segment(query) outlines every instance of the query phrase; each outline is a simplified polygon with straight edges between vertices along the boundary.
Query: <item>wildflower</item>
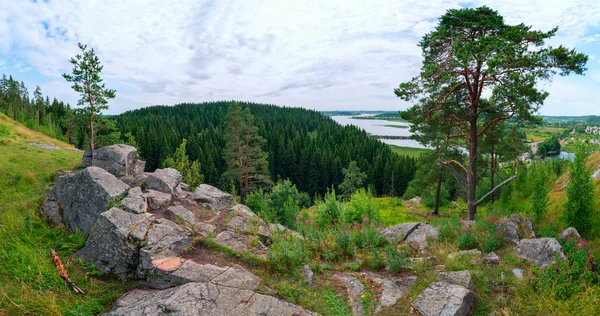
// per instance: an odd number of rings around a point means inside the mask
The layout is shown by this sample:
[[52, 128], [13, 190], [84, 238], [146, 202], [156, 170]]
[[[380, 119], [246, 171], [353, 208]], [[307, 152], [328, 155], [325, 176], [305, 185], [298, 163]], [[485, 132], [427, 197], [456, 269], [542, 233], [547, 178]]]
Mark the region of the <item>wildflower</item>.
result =
[[464, 233], [466, 232], [466, 228], [464, 226], [462, 229], [463, 234]]
[[461, 217], [459, 221], [462, 225], [463, 222], [463, 219]]
[[364, 299], [365, 297], [365, 295], [363, 293], [361, 296], [361, 299]]
[[555, 218], [553, 216], [551, 219], [551, 222], [554, 222], [555, 220]]
[[298, 215], [296, 218], [296, 222], [299, 222], [300, 221], [300, 217]]
[[367, 223], [369, 222], [369, 220], [368, 216], [364, 216], [363, 219], [364, 222]]
[[307, 218], [305, 221], [306, 224], [307, 222], [307, 224], [311, 221]]
[[457, 235], [458, 235], [458, 233], [455, 229], [454, 234]]
[[587, 241], [584, 239], [583, 238], [579, 244], [579, 247], [582, 248], [586, 245]]

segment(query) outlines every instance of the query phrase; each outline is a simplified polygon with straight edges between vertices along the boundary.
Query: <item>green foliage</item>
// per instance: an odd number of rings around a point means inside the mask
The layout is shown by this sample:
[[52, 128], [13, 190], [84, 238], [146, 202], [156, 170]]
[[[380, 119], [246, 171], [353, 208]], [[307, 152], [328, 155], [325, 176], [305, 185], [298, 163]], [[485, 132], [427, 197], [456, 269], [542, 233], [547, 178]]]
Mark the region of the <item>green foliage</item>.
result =
[[556, 298], [560, 300], [565, 300], [583, 291], [590, 285], [598, 285], [598, 274], [591, 269], [591, 263], [595, 261], [589, 250], [587, 245], [585, 239], [580, 241], [574, 239], [570, 239], [564, 245], [564, 252], [567, 258], [566, 262], [557, 257], [554, 264], [550, 264], [545, 270], [539, 272], [539, 275], [535, 282], [538, 288], [544, 289], [551, 288]]
[[532, 180], [533, 192], [530, 201], [530, 211], [533, 215], [536, 222], [539, 222], [542, 217], [546, 214], [548, 203], [548, 196], [549, 188], [547, 183], [546, 176], [544, 170], [535, 170], [538, 169], [543, 169], [541, 168], [536, 168], [537, 164], [531, 167], [533, 174]]
[[479, 248], [484, 252], [488, 253], [501, 247], [501, 241], [500, 237], [496, 232], [496, 227], [498, 218], [494, 216], [488, 216], [487, 219], [479, 219], [473, 224], [466, 224], [463, 220], [456, 217], [439, 221], [440, 233], [440, 240], [444, 242], [454, 243], [456, 247], [462, 250], [474, 249]]
[[163, 163], [163, 168], [173, 168], [181, 172], [182, 176], [182, 182], [187, 183], [192, 191], [199, 185], [203, 183], [204, 177], [201, 172], [201, 168], [198, 160], [194, 160], [191, 164], [186, 151], [187, 141], [188, 140], [184, 139], [183, 140], [172, 156], [166, 159]]
[[138, 145], [133, 134], [130, 132], [128, 132], [123, 135], [124, 137], [124, 143], [128, 145], [132, 146], [136, 148], [138, 148]]
[[293, 236], [275, 236], [268, 252], [267, 257], [274, 266], [284, 271], [291, 271], [303, 265], [306, 261], [306, 255], [304, 251], [304, 246], [302, 240]]
[[356, 222], [360, 223], [364, 222], [373, 221], [377, 222], [380, 220], [379, 215], [378, 209], [372, 198], [372, 194], [368, 191], [361, 188], [352, 195], [350, 200], [345, 206], [341, 215], [341, 217], [345, 223], [352, 223]]
[[265, 202], [266, 206], [263, 212], [269, 221], [280, 223], [289, 228], [294, 229], [296, 225], [296, 219], [301, 207], [307, 207], [310, 203], [310, 197], [305, 193], [299, 192], [295, 185], [288, 180], [282, 180], [284, 181], [279, 181], [265, 197]]
[[350, 198], [358, 189], [363, 187], [364, 182], [368, 176], [365, 173], [361, 172], [355, 161], [351, 161], [348, 167], [341, 170], [344, 175], [344, 180], [339, 186], [340, 191], [342, 195], [346, 198]]
[[255, 213], [268, 222], [274, 222], [276, 218], [275, 214], [271, 214], [268, 210], [267, 205], [267, 201], [263, 190], [259, 190], [252, 193], [247, 196], [246, 201], [246, 205]]
[[342, 202], [337, 199], [335, 190], [333, 189], [326, 194], [323, 201], [317, 201], [315, 205], [316, 207], [316, 221], [320, 228], [324, 228], [333, 223], [337, 221], [344, 212], [344, 207]]
[[407, 268], [408, 264], [407, 258], [409, 257], [410, 253], [407, 249], [403, 247], [399, 247], [393, 244], [391, 244], [383, 248], [386, 256], [386, 264], [390, 272], [399, 272]]
[[591, 179], [591, 173], [586, 164], [589, 153], [582, 143], [577, 148], [575, 155], [575, 159], [570, 174], [570, 181], [567, 187], [567, 200], [563, 214], [566, 222], [569, 226], [575, 227], [582, 235], [586, 235], [589, 230], [592, 226], [592, 221], [594, 210], [594, 188]]
[[552, 135], [549, 139], [546, 139], [542, 142], [538, 144], [536, 155], [543, 156], [550, 155], [560, 153], [561, 147], [561, 145], [557, 136], [556, 135]]

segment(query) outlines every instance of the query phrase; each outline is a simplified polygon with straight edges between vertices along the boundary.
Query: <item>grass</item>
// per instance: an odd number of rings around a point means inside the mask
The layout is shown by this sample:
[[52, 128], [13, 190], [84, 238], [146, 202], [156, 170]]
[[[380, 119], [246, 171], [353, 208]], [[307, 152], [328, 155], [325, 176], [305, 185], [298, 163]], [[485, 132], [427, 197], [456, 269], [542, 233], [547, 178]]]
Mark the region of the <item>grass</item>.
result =
[[384, 197], [379, 198], [373, 198], [377, 207], [379, 211], [382, 226], [392, 226], [400, 223], [413, 222], [418, 222], [426, 220], [417, 214], [411, 213], [400, 198]]
[[407, 155], [413, 158], [417, 158], [421, 156], [422, 154], [427, 153], [431, 151], [430, 149], [422, 148], [405, 147], [393, 145], [389, 145], [394, 153], [401, 155]]
[[552, 135], [557, 134], [561, 134], [565, 129], [566, 128], [551, 127], [543, 126], [541, 127], [529, 128], [525, 130], [526, 134], [526, 139], [535, 142], [542, 141], [551, 137]]
[[[64, 230], [52, 229], [38, 215], [37, 211], [42, 200], [49, 188], [55, 172], [59, 169], [69, 169], [74, 167], [80, 162], [81, 153], [68, 150], [51, 151], [31, 146], [29, 142], [51, 144], [61, 147], [71, 147], [69, 145], [32, 131], [0, 114], [0, 315], [88, 315], [102, 312], [127, 289], [126, 285], [115, 281], [92, 278], [86, 275], [84, 270], [76, 266], [70, 257], [86, 240], [79, 234], [70, 234]], [[54, 248], [61, 258], [72, 280], [88, 294], [84, 296], [74, 294], [60, 277], [49, 253], [49, 248]]]

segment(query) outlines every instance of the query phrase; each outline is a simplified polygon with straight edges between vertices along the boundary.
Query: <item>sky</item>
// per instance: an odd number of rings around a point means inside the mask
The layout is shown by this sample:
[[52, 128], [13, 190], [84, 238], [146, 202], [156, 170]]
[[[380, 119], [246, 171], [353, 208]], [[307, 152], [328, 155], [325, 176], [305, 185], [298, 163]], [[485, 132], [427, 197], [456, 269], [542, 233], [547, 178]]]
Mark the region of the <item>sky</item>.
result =
[[586, 76], [555, 77], [552, 81], [540, 85], [551, 94], [538, 114], [545, 115], [600, 115], [600, 0], [554, 0], [527, 1], [519, 0], [470, 1], [434, 0], [423, 1], [385, 0], [358, 1], [354, 0], [222, 0], [210, 1], [118, 0], [56, 1], [0, 0], [0, 72], [25, 82], [31, 94], [38, 84], [44, 94], [75, 105], [79, 97], [60, 74], [72, 71], [69, 59], [78, 53], [77, 43], [81, 42], [94, 48], [104, 66], [102, 76], [107, 87], [117, 90], [117, 97], [110, 102], [109, 115], [146, 106], [225, 100], [239, 100], [324, 110], [403, 110], [411, 105], [394, 96], [393, 89], [418, 74], [422, 63], [421, 52], [417, 44], [423, 35], [434, 29], [440, 16], [448, 9], [486, 5], [498, 11], [509, 24], [524, 23], [544, 32], [558, 25], [560, 31], [547, 44], [568, 46], [590, 56]]

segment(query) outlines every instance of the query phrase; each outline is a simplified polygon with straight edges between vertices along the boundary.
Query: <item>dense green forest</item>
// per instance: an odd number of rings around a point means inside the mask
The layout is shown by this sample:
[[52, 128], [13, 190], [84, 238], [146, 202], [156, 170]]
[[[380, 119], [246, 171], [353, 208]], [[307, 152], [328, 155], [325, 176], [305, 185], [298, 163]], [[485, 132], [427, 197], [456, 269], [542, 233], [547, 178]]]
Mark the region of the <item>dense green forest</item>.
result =
[[[347, 167], [351, 161], [356, 161], [359, 169], [367, 174], [366, 186], [371, 186], [376, 195], [402, 195], [415, 172], [415, 159], [394, 154], [388, 146], [371, 137], [364, 131], [352, 126], [341, 126], [331, 119], [316, 111], [298, 108], [279, 107], [272, 105], [249, 103], [239, 103], [243, 107], [247, 107], [255, 118], [255, 123], [261, 136], [267, 140], [264, 150], [268, 153], [269, 168], [272, 180], [290, 179], [299, 189], [313, 196], [316, 194], [323, 195], [332, 185], [335, 189], [343, 180], [342, 169]], [[147, 164], [148, 171], [160, 166], [162, 162], [174, 152], [183, 139], [187, 139], [187, 152], [191, 161], [198, 159], [205, 178], [205, 182], [229, 189], [230, 185], [222, 176], [226, 169], [223, 151], [225, 146], [224, 129], [224, 122], [230, 102], [226, 101], [197, 104], [182, 104], [174, 106], [155, 106], [127, 112], [115, 117], [118, 127], [123, 134], [132, 133]]]

